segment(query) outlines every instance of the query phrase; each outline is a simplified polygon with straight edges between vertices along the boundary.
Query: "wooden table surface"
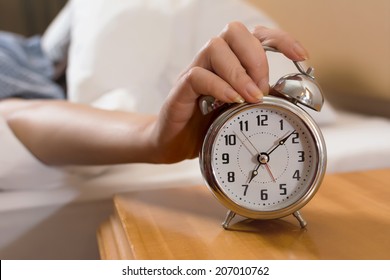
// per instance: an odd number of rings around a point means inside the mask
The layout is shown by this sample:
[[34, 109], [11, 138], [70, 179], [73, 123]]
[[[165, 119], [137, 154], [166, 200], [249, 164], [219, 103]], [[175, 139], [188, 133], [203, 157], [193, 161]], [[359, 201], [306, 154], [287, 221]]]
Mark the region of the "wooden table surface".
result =
[[222, 207], [205, 186], [168, 189], [150, 190], [115, 196], [115, 212], [111, 219], [102, 224], [98, 232], [99, 250], [103, 259], [390, 259], [390, 169], [363, 172], [327, 175], [318, 193], [301, 211], [308, 224], [306, 229], [301, 229], [296, 219], [291, 216], [276, 220], [260, 221], [236, 218], [231, 223], [232, 230], [224, 230], [221, 225], [226, 215], [226, 209]]

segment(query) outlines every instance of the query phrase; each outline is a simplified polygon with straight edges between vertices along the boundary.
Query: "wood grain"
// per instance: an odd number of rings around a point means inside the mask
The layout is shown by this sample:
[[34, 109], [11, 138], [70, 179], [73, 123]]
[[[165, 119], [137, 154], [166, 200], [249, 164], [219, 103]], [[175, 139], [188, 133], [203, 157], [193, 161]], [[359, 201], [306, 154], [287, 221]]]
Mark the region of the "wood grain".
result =
[[[113, 233], [121, 228], [120, 234], [101, 234], [99, 245], [102, 258], [143, 259], [390, 259], [390, 169], [386, 169], [326, 176], [319, 192], [301, 211], [308, 223], [307, 229], [301, 229], [294, 217], [290, 216], [276, 220], [263, 221], [235, 218], [232, 223], [232, 229], [224, 230], [221, 225], [227, 210], [218, 203], [209, 190], [204, 186], [184, 188], [153, 190], [120, 195], [114, 198], [116, 212], [110, 226]], [[107, 226], [103, 224], [100, 232]], [[110, 247], [114, 253], [108, 253]], [[114, 247], [112, 239], [116, 239]]]

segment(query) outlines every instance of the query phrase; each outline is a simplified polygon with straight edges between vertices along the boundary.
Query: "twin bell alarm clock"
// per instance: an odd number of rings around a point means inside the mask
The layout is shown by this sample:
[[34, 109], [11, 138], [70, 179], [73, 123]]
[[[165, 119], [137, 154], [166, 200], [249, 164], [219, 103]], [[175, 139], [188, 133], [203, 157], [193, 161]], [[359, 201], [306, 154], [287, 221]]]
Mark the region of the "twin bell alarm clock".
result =
[[[226, 230], [236, 214], [250, 219], [277, 219], [292, 214], [299, 222], [301, 227], [305, 227], [307, 223], [298, 211], [311, 200], [319, 188], [325, 173], [326, 165], [326, 149], [324, 139], [319, 127], [305, 109], [320, 111], [324, 101], [323, 95], [320, 88], [313, 75], [313, 70], [310, 66], [306, 71], [300, 63], [294, 62], [299, 72], [283, 76], [271, 87], [269, 95], [264, 97], [262, 101], [258, 103], [228, 104], [218, 107], [215, 98], [208, 96], [201, 98], [200, 107], [203, 114], [207, 114], [214, 110], [217, 114], [206, 133], [200, 153], [200, 165], [202, 174], [208, 187], [222, 205], [228, 209], [228, 213], [222, 225]], [[263, 47], [267, 51], [278, 51], [274, 48]]]

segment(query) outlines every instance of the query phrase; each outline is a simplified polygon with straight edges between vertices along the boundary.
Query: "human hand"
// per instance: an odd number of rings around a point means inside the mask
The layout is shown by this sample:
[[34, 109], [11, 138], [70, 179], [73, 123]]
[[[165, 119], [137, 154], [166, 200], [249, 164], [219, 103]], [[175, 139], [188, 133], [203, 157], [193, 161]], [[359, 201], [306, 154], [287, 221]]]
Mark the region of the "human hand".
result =
[[275, 48], [292, 60], [297, 61], [305, 60], [308, 56], [307, 52], [298, 42], [285, 32], [258, 26], [251, 32], [242, 24], [238, 22], [233, 22], [228, 24], [218, 36], [212, 39], [202, 48], [188, 67], [180, 76], [177, 82], [172, 89], [157, 118], [149, 128], [149, 139], [152, 149], [153, 161], [157, 163], [171, 163], [197, 157], [205, 133], [209, 125], [210, 117], [202, 115], [198, 107], [198, 98], [202, 95], [209, 95], [225, 103], [259, 102], [265, 94], [268, 94], [269, 87], [268, 64], [263, 45]]

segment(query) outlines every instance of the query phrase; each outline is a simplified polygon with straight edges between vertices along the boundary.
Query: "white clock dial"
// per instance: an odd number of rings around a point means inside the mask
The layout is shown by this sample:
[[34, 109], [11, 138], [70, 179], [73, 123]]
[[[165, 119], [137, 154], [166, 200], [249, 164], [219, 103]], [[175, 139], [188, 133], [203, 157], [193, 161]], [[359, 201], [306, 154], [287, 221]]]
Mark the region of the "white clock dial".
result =
[[211, 166], [215, 182], [223, 194], [240, 207], [254, 211], [275, 211], [290, 206], [302, 198], [308, 191], [316, 177], [319, 157], [315, 139], [309, 128], [297, 115], [286, 109], [276, 106], [263, 104], [256, 106], [250, 106], [231, 115], [220, 126], [215, 136], [211, 150]]

